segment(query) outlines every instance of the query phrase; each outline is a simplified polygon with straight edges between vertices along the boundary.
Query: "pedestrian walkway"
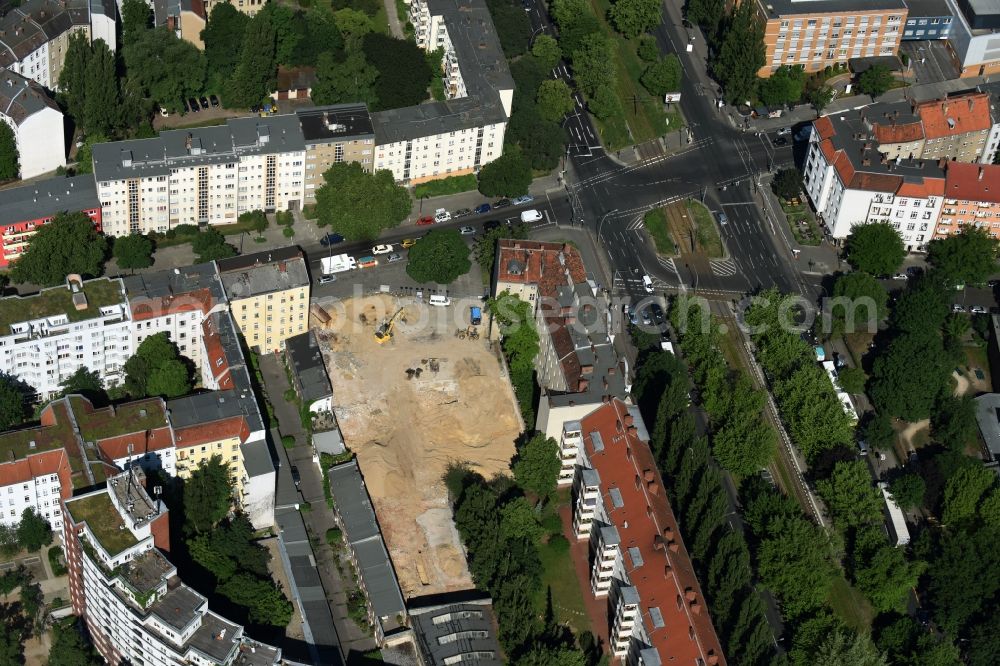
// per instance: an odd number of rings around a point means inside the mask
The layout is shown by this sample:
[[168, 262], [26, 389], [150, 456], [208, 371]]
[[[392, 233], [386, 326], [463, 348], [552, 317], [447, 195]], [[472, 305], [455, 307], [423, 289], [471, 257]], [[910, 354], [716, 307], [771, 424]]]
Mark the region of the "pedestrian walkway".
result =
[[383, 0], [384, 7], [387, 15], [390, 32], [393, 37], [400, 40], [405, 39], [403, 24], [406, 20], [406, 16], [398, 16], [395, 0]]

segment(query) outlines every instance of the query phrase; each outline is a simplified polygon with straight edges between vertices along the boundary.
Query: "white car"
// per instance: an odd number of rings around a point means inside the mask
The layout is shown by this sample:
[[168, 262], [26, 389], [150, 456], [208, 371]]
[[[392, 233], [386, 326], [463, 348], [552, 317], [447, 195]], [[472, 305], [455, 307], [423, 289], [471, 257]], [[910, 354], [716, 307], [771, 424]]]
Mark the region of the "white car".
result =
[[394, 247], [390, 244], [381, 244], [373, 247], [371, 250], [372, 255], [381, 255], [391, 253]]
[[976, 305], [972, 305], [969, 310], [973, 314], [986, 314], [987, 310], [984, 306]]
[[530, 209], [523, 211], [520, 215], [520, 219], [522, 223], [528, 223], [540, 221], [544, 218], [541, 212], [536, 209]]
[[441, 208], [436, 210], [434, 218], [437, 223], [442, 223], [451, 220], [451, 213], [444, 209]]

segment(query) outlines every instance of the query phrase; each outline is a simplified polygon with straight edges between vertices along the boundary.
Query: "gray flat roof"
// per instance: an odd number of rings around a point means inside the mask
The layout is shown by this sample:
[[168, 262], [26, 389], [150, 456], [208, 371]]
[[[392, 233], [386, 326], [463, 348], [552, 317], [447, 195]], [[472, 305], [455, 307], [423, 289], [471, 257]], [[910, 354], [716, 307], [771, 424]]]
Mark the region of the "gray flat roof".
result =
[[43, 88], [34, 81], [5, 68], [0, 68], [0, 112], [10, 118], [19, 125], [32, 115], [44, 109], [49, 108], [59, 111], [58, 105], [45, 93]]
[[235, 257], [217, 262], [221, 279], [227, 296], [232, 300], [260, 295], [309, 285], [310, 281], [306, 263], [302, 252], [296, 245], [273, 250]]
[[244, 461], [244, 466], [247, 472], [250, 477], [262, 476], [273, 473], [275, 471], [267, 443], [266, 439], [260, 439], [248, 442], [242, 446]]
[[[209, 611], [204, 614], [199, 627], [187, 642], [187, 646], [201, 652], [214, 661], [220, 663], [226, 663], [239, 645], [243, 628]], [[226, 634], [220, 638], [224, 630]]]
[[976, 17], [981, 18], [993, 15], [1000, 15], [1000, 0], [961, 0], [960, 4], [965, 4], [969, 7]]
[[75, 212], [100, 208], [100, 201], [97, 194], [96, 185], [92, 175], [82, 175], [69, 178], [54, 178], [11, 189], [0, 190], [0, 226], [50, 217], [61, 212]]
[[221, 282], [218, 278], [214, 263], [202, 263], [154, 272], [122, 276], [128, 298], [148, 298], [153, 299], [172, 298], [203, 289], [208, 289], [216, 301], [222, 301], [224, 297]]
[[374, 131], [371, 116], [365, 104], [342, 104], [296, 110], [305, 144], [322, 143], [333, 143], [361, 139], [374, 139]]
[[903, 0], [908, 9], [908, 19], [926, 17], [945, 17], [952, 16], [953, 13], [946, 0]]
[[[503, 664], [502, 655], [496, 634], [496, 624], [490, 599], [484, 599], [461, 603], [444, 604], [423, 608], [409, 608], [409, 613], [421, 652], [425, 662], [433, 666], [443, 666], [447, 659], [454, 659], [464, 654], [479, 653], [483, 656], [471, 662], [488, 666]], [[493, 657], [485, 656], [492, 653]]]
[[984, 442], [994, 459], [1000, 459], [1000, 393], [988, 393], [976, 397], [976, 420]]
[[291, 369], [296, 377], [302, 393], [302, 399], [308, 404], [332, 395], [332, 388], [323, 359], [323, 356], [313, 331], [312, 330], [289, 338], [285, 341], [286, 354], [291, 362]]
[[182, 584], [171, 589], [150, 607], [150, 612], [177, 631], [181, 631], [192, 623], [199, 615], [199, 609], [208, 602], [205, 598], [187, 586]]
[[904, 10], [906, 6], [903, 0], [757, 0], [766, 8], [770, 6], [771, 10], [765, 13], [771, 17], [790, 16], [808, 14], [824, 14], [824, 13], [845, 15], [896, 9]]

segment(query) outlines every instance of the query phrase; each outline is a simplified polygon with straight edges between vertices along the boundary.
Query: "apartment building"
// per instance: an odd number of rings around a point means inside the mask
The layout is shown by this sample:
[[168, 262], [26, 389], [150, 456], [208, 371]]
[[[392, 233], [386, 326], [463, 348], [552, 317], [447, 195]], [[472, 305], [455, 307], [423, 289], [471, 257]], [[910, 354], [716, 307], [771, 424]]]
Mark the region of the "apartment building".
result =
[[801, 65], [807, 73], [818, 71], [835, 64], [845, 64], [852, 58], [895, 55], [898, 51], [908, 13], [904, 0], [758, 0], [757, 8], [765, 27], [766, 62], [757, 75], [767, 78], [782, 65]]
[[440, 178], [473, 173], [502, 154], [506, 124], [511, 112], [514, 87], [491, 16], [483, 0], [413, 0], [410, 4], [409, 19], [414, 28], [417, 45], [429, 52], [442, 48], [444, 52], [442, 76], [447, 100], [374, 113], [371, 117], [377, 141], [374, 169], [390, 169], [398, 182], [414, 184]]
[[33, 178], [66, 165], [64, 118], [58, 106], [35, 81], [7, 69], [0, 68], [0, 120], [9, 126], [14, 135], [18, 153], [19, 175], [22, 179]]
[[27, 0], [0, 17], [0, 66], [33, 80], [47, 89], [57, 89], [70, 37], [74, 32], [83, 32], [90, 41], [103, 40], [114, 53], [116, 49], [117, 8], [113, 0]]
[[561, 449], [579, 452], [573, 480], [573, 527], [575, 538], [588, 543], [591, 596], [606, 600], [609, 627], [609, 648], [615, 658], [628, 665], [677, 663], [719, 665], [727, 663], [684, 543], [649, 445], [649, 435], [637, 408], [613, 398], [578, 421], [564, 422], [560, 442]]
[[993, 163], [1000, 141], [1000, 115], [992, 108], [990, 94], [983, 92], [970, 92], [922, 102], [879, 103], [858, 111], [869, 132], [878, 145], [878, 150], [890, 160], [901, 158], [932, 160], [953, 160], [965, 162]]
[[144, 487], [145, 476], [135, 468], [109, 478], [106, 488], [65, 500], [66, 520], [62, 531], [70, 582], [70, 596], [75, 614], [84, 618], [94, 646], [108, 663], [122, 663], [272, 666], [281, 662], [281, 650], [246, 638], [242, 627], [209, 610], [206, 598], [182, 582], [163, 551], [170, 552], [168, 513], [155, 488], [151, 497]]
[[132, 353], [131, 318], [121, 279], [102, 278], [84, 281], [78, 275], [69, 275], [64, 286], [51, 287], [29, 296], [11, 296], [0, 299], [0, 370], [25, 381], [43, 398], [59, 391], [61, 383], [82, 367], [97, 371], [108, 386], [121, 383], [124, 363]]
[[305, 144], [304, 200], [306, 204], [315, 204], [315, 191], [324, 184], [323, 174], [335, 163], [356, 162], [369, 172], [374, 168], [375, 136], [370, 114], [364, 104], [343, 104], [295, 111]]
[[299, 206], [302, 202], [305, 149], [301, 131], [294, 114], [264, 118], [250, 117], [230, 119], [222, 126], [166, 131], [156, 138], [130, 140], [98, 144], [93, 147], [93, 167], [102, 206], [104, 232], [115, 237], [136, 233], [164, 232], [180, 224], [213, 225], [234, 223], [241, 213], [254, 210], [277, 211]]
[[174, 32], [177, 37], [189, 42], [200, 50], [204, 50], [204, 43], [201, 37], [201, 32], [205, 29], [208, 16], [205, 0], [152, 0], [155, 27], [163, 26]]
[[946, 0], [904, 0], [908, 12], [902, 37], [903, 41], [914, 40], [930, 40], [947, 39], [950, 34], [954, 16], [951, 8]]
[[200, 371], [203, 367], [204, 348], [203, 341], [203, 322], [211, 311], [226, 309], [226, 300], [222, 285], [214, 264], [206, 263], [150, 273], [144, 273], [128, 276], [123, 279], [132, 319], [132, 343], [134, 350], [148, 337], [164, 332], [177, 347], [180, 353], [192, 362]]
[[960, 232], [965, 228], [974, 227], [986, 230], [995, 238], [1000, 238], [1000, 165], [982, 165], [953, 162], [948, 164], [943, 206], [936, 228], [935, 237], [943, 237]]
[[993, 0], [946, 0], [954, 18], [949, 35], [951, 50], [959, 64], [960, 78], [975, 77], [987, 77], [1000, 73], [1000, 4]]
[[218, 269], [234, 318], [249, 347], [263, 353], [281, 351], [286, 339], [305, 332], [308, 327], [310, 280], [304, 255], [298, 247], [293, 246], [217, 261]]
[[94, 222], [96, 231], [101, 231], [101, 208], [93, 178], [88, 175], [69, 178], [55, 178], [16, 188], [4, 190], [0, 199], [0, 268], [8, 268], [29, 246], [32, 238], [39, 227], [51, 221], [55, 215], [64, 212], [83, 212]]
[[211, 11], [216, 5], [227, 2], [237, 9], [242, 13], [252, 16], [262, 9], [268, 0], [204, 0], [206, 16], [210, 15]]
[[814, 122], [804, 172], [804, 187], [821, 221], [835, 239], [845, 239], [854, 225], [872, 222], [889, 222], [899, 232], [907, 249], [911, 251], [923, 251], [932, 237], [941, 210], [945, 186], [945, 160], [890, 159], [879, 151], [877, 142], [859, 113], [821, 117]]

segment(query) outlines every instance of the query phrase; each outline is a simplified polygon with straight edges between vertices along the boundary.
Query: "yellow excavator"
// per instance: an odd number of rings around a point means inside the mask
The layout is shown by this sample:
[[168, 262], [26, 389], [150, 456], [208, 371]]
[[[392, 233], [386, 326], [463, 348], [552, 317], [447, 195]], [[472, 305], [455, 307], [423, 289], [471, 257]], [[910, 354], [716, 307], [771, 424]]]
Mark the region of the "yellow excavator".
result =
[[403, 312], [403, 307], [400, 307], [391, 317], [383, 322], [375, 331], [374, 335], [376, 340], [379, 344], [383, 344], [390, 340], [393, 336], [393, 329], [395, 320]]

